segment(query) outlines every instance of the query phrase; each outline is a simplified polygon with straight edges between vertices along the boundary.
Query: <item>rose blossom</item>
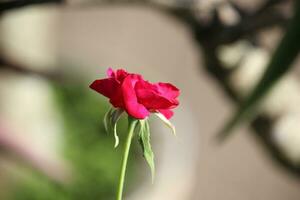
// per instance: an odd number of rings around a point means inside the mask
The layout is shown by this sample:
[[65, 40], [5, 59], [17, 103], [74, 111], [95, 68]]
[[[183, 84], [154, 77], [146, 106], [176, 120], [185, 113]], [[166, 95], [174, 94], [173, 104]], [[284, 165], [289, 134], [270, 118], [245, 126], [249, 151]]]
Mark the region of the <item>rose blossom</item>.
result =
[[169, 83], [152, 83], [145, 81], [141, 75], [137, 74], [129, 73], [122, 69], [115, 70], [114, 72], [110, 67], [107, 71], [108, 78], [95, 80], [90, 86], [90, 88], [109, 98], [110, 103], [115, 107], [124, 109], [129, 115], [137, 119], [143, 119], [147, 117], [152, 112], [159, 112], [169, 119], [173, 116], [173, 111], [171, 110], [179, 105], [179, 101], [177, 99], [180, 93], [179, 89]]

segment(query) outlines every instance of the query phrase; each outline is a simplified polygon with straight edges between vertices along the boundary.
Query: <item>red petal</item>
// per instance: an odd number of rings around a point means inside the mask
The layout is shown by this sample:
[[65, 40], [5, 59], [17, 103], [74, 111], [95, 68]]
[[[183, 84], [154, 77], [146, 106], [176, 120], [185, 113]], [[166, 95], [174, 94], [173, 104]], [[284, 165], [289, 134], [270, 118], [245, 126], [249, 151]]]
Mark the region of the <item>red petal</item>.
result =
[[114, 77], [115, 75], [115, 73], [111, 67], [109, 67], [106, 72], [107, 76], [110, 78]]
[[123, 82], [125, 78], [129, 75], [126, 71], [122, 69], [118, 69], [116, 72], [116, 77], [115, 77], [117, 81], [119, 81], [121, 84]]
[[114, 95], [114, 93], [117, 89], [119, 86], [119, 85], [114, 79], [110, 78], [106, 79], [102, 79], [96, 80], [90, 85], [90, 88], [107, 97], [110, 98]]
[[119, 69], [115, 71], [111, 68], [108, 68], [107, 72], [106, 72], [108, 77], [110, 78], [114, 78], [117, 82], [122, 83], [125, 78], [129, 75], [129, 73], [122, 69]]
[[123, 96], [121, 86], [114, 92], [114, 94], [110, 99], [110, 103], [115, 107], [123, 108], [124, 110]]
[[178, 105], [178, 101], [174, 98], [170, 98], [164, 94], [160, 93], [159, 85], [157, 84], [152, 84], [146, 81], [140, 81], [136, 84], [135, 88], [138, 99], [139, 102], [149, 109], [153, 110], [160, 109], [167, 109], [172, 108]]
[[123, 99], [127, 113], [133, 117], [139, 119], [143, 119], [149, 115], [149, 111], [143, 105], [138, 102], [137, 97], [135, 92], [134, 87], [137, 81], [141, 79], [141, 76], [133, 74], [132, 74], [130, 75], [129, 75], [125, 78], [123, 83], [122, 86]]
[[159, 92], [164, 96], [171, 99], [174, 99], [178, 97], [180, 93], [179, 89], [177, 88], [173, 85], [169, 83], [164, 83], [160, 82], [156, 84], [158, 87]]

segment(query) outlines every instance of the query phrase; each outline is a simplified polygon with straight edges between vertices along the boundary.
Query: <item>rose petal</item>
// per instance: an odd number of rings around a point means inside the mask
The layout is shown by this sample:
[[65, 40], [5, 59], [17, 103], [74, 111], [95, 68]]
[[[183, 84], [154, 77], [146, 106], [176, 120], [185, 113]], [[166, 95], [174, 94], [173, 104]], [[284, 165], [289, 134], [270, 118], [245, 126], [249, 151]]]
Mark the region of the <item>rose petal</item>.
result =
[[156, 84], [158, 87], [159, 93], [160, 93], [167, 98], [172, 99], [173, 99], [177, 98], [180, 94], [180, 92], [178, 88], [177, 88], [173, 85], [169, 83], [164, 83], [160, 82]]
[[116, 77], [115, 77], [117, 81], [119, 81], [121, 84], [123, 82], [125, 78], [129, 75], [126, 71], [122, 69], [118, 69], [116, 72]]
[[160, 93], [159, 89], [159, 85], [155, 84], [152, 84], [146, 81], [138, 81], [135, 87], [136, 92], [139, 102], [145, 106], [147, 108], [152, 110], [161, 109], [167, 109], [172, 108], [178, 105], [178, 101], [177, 100], [173, 98], [169, 98], [163, 94]]
[[110, 99], [110, 103], [115, 107], [122, 108], [124, 108], [123, 97], [121, 86], [121, 84], [115, 91], [113, 95], [112, 95]]
[[111, 67], [109, 67], [106, 72], [107, 76], [110, 78], [114, 77], [115, 73]]
[[146, 118], [149, 114], [149, 111], [143, 105], [138, 102], [137, 97], [135, 92], [134, 87], [137, 81], [141, 80], [141, 76], [133, 74], [132, 74], [130, 75], [129, 75], [125, 78], [123, 83], [122, 86], [123, 99], [127, 113], [133, 117], [138, 119], [142, 119]]
[[108, 77], [110, 78], [114, 78], [117, 82], [122, 83], [125, 78], [130, 74], [123, 69], [119, 69], [115, 71], [111, 68], [108, 68], [107, 72], [106, 72]]
[[110, 98], [114, 95], [114, 91], [118, 88], [118, 84], [114, 79], [110, 78], [106, 79], [103, 79], [95, 80], [89, 87], [94, 90], [103, 95], [109, 98]]

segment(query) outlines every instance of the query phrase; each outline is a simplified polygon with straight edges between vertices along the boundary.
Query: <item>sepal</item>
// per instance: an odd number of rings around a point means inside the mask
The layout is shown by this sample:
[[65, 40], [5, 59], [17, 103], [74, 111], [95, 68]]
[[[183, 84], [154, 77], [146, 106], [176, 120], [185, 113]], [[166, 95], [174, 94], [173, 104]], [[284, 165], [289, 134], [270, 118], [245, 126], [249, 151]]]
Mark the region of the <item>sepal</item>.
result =
[[119, 144], [119, 138], [117, 132], [117, 123], [124, 111], [123, 109], [116, 109], [112, 108], [105, 114], [104, 119], [104, 126], [107, 132], [107, 133], [112, 134], [114, 135], [115, 141], [114, 147], [116, 148]]
[[163, 123], [169, 127], [172, 131], [172, 132], [176, 137], [176, 132], [175, 127], [164, 115], [158, 112], [155, 112], [157, 113], [153, 113], [162, 121], [163, 121]]

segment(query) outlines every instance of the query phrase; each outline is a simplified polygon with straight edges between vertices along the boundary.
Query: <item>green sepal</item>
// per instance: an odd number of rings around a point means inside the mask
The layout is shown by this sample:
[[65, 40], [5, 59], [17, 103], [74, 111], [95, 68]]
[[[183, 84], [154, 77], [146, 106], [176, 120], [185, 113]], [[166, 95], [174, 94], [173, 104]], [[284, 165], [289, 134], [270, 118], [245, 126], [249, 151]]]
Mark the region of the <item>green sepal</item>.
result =
[[104, 117], [103, 122], [105, 130], [107, 133], [110, 133], [110, 129], [109, 131], [111, 125], [110, 124], [110, 118], [113, 111], [113, 108], [111, 108], [105, 113]]
[[158, 116], [159, 119], [172, 130], [172, 132], [176, 137], [176, 132], [175, 127], [164, 115], [158, 112], [154, 114], [157, 116]]
[[139, 120], [138, 133], [139, 141], [141, 145], [143, 151], [143, 155], [149, 166], [151, 171], [152, 179], [152, 183], [153, 183], [155, 175], [155, 167], [154, 158], [154, 154], [151, 147], [150, 138], [150, 129], [149, 124], [147, 119], [143, 119], [145, 120]]
[[119, 138], [117, 132], [117, 123], [121, 116], [124, 111], [125, 110], [120, 109], [116, 109], [112, 108], [105, 114], [104, 119], [104, 125], [107, 132], [107, 133], [112, 134], [114, 135], [115, 141], [114, 147], [116, 148], [119, 144]]

